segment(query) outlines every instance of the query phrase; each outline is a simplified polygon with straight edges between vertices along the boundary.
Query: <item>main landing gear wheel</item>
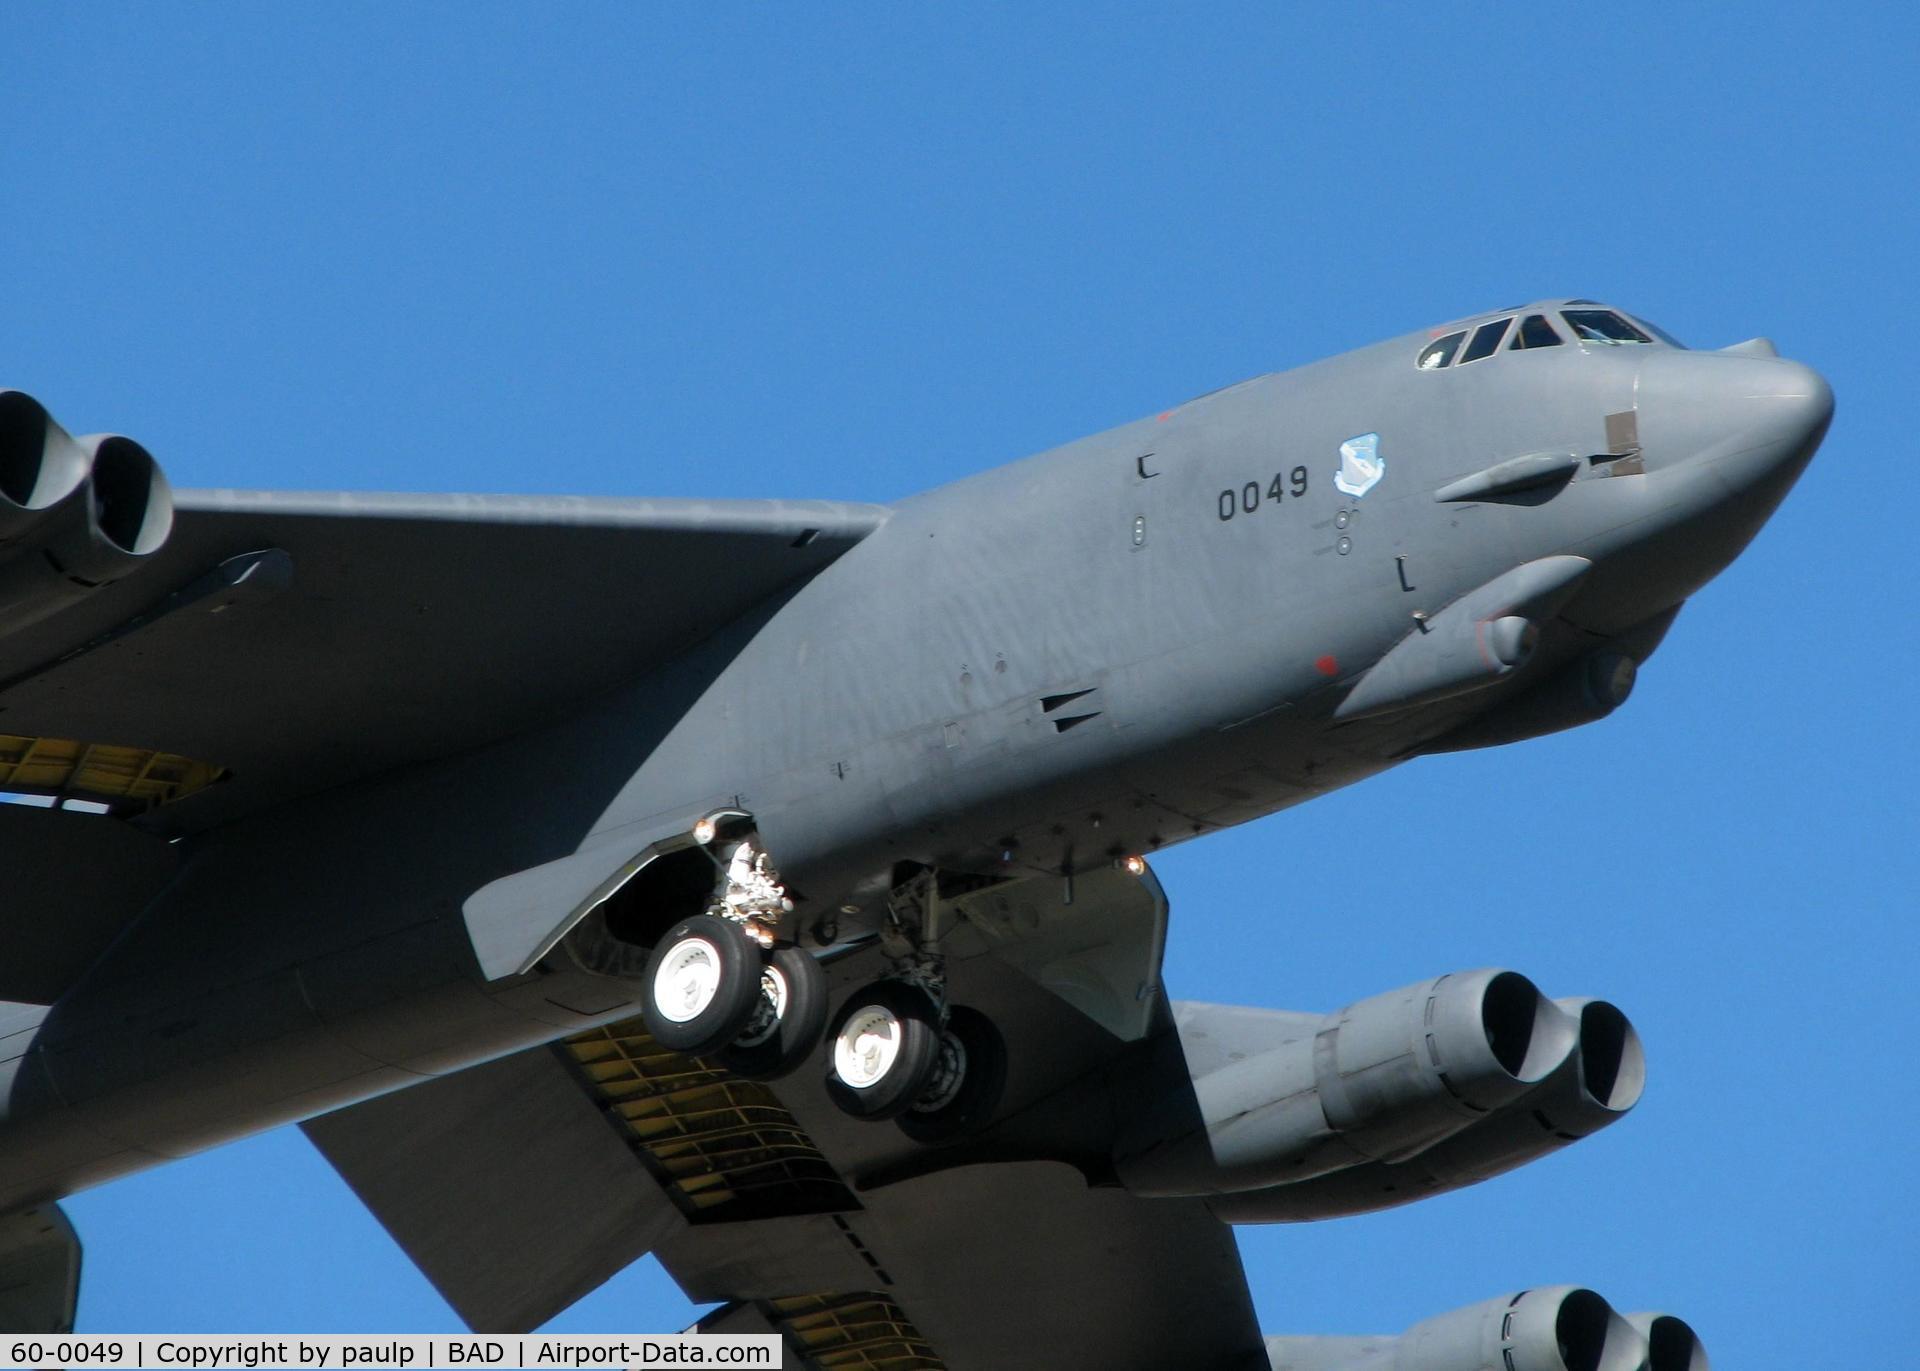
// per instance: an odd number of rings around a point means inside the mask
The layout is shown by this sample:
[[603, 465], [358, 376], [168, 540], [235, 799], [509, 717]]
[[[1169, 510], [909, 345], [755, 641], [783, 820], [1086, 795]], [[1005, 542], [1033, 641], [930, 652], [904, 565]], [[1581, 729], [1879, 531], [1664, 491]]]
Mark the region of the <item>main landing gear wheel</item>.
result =
[[1007, 1056], [1003, 1036], [986, 1016], [963, 1005], [951, 1008], [946, 1028], [942, 1030], [935, 1065], [922, 1091], [896, 1120], [900, 1129], [911, 1139], [928, 1145], [963, 1137], [987, 1123], [998, 1105], [1007, 1079]]
[[655, 947], [645, 967], [643, 1017], [649, 1034], [665, 1048], [691, 1054], [708, 1053], [734, 1040], [746, 1028], [761, 1000], [762, 951], [736, 922], [702, 914], [674, 925]]
[[717, 1058], [732, 1073], [747, 1079], [766, 1081], [782, 1078], [801, 1066], [818, 1043], [826, 1026], [828, 999], [825, 977], [816, 959], [796, 947], [781, 947], [769, 954], [761, 971], [759, 993], [742, 1034], [721, 1048]]
[[936, 1006], [922, 990], [901, 981], [880, 981], [854, 994], [842, 1007], [829, 1034], [831, 1062], [825, 1086], [832, 1099], [845, 1112], [857, 1118], [875, 1120], [895, 1117], [910, 1107], [923, 1091], [938, 1062], [940, 1035]]

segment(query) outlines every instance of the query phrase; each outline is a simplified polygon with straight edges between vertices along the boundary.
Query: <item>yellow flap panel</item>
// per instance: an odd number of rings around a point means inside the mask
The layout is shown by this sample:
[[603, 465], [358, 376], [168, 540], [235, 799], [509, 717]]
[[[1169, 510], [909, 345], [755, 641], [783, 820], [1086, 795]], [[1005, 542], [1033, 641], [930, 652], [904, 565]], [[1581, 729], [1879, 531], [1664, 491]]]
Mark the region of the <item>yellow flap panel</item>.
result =
[[0, 790], [103, 802], [118, 810], [145, 810], [174, 801], [223, 779], [227, 773], [223, 767], [152, 749], [0, 734]]

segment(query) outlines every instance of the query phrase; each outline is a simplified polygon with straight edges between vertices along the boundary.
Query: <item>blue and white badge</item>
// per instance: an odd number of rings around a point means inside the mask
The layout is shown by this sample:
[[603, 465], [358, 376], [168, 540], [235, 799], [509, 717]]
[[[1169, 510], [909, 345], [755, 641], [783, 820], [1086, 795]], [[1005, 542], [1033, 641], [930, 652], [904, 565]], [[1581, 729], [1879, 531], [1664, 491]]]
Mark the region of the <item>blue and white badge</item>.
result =
[[1379, 434], [1368, 433], [1348, 439], [1340, 445], [1341, 466], [1334, 478], [1335, 487], [1344, 493], [1357, 498], [1363, 496], [1381, 480], [1386, 470], [1386, 460], [1378, 455]]

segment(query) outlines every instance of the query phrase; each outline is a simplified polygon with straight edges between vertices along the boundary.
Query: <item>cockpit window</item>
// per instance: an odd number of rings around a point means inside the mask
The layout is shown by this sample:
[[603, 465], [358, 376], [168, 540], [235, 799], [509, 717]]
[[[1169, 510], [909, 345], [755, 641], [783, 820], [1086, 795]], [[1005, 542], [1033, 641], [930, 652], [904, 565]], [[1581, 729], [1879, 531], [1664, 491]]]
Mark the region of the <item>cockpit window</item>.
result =
[[1419, 354], [1416, 365], [1420, 369], [1436, 369], [1448, 366], [1466, 336], [1465, 331], [1459, 331], [1438, 339], [1428, 344]]
[[1478, 361], [1496, 354], [1505, 340], [1508, 350], [1517, 351], [1559, 346], [1570, 336], [1583, 343], [1614, 345], [1659, 343], [1682, 349], [1685, 345], [1644, 320], [1636, 320], [1591, 301], [1572, 301], [1557, 314], [1544, 311], [1525, 315], [1516, 322], [1512, 315], [1429, 339], [1417, 355], [1416, 368], [1422, 370], [1436, 370]]
[[1491, 355], [1497, 348], [1511, 321], [1510, 317], [1484, 324], [1475, 330], [1472, 338], [1460, 360], [1463, 365]]
[[1661, 342], [1675, 348], [1685, 350], [1686, 345], [1659, 327], [1643, 318], [1634, 321]]
[[1597, 309], [1567, 309], [1562, 312], [1562, 316], [1580, 341], [1608, 344], [1647, 344], [1653, 342], [1649, 335], [1614, 311]]
[[1509, 349], [1518, 350], [1556, 346], [1561, 344], [1562, 340], [1544, 315], [1535, 314], [1526, 316], [1515, 333]]

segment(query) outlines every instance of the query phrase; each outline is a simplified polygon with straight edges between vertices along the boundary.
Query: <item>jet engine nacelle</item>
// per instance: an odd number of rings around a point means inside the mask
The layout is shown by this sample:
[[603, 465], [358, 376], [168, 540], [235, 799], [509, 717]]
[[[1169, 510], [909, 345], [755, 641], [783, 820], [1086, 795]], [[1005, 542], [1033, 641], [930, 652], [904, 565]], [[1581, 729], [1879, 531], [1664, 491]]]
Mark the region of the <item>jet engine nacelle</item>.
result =
[[[1657, 1356], [1649, 1365], [1649, 1338], [1593, 1291], [1571, 1286], [1543, 1287], [1491, 1300], [1423, 1321], [1396, 1338], [1269, 1337], [1266, 1344], [1272, 1371], [1480, 1371], [1497, 1366], [1522, 1371], [1667, 1371]], [[1698, 1371], [1704, 1371], [1704, 1353]]]
[[11, 544], [20, 534], [74, 494], [85, 481], [91, 464], [87, 452], [32, 397], [17, 391], [0, 391], [0, 544]]
[[1628, 1323], [1646, 1339], [1649, 1347], [1647, 1371], [1710, 1371], [1710, 1363], [1702, 1343], [1689, 1325], [1675, 1316], [1661, 1313], [1634, 1313], [1626, 1316]]
[[1364, 1000], [1305, 1025], [1298, 1035], [1191, 1080], [1192, 1106], [1173, 1118], [1146, 1113], [1116, 1148], [1115, 1171], [1122, 1184], [1135, 1194], [1159, 1196], [1221, 1194], [1298, 1182], [1367, 1163], [1397, 1162], [1420, 1153], [1531, 1090], [1562, 1066], [1576, 1043], [1576, 1023], [1523, 976], [1510, 971], [1485, 970], [1442, 977]]
[[134, 440], [112, 434], [72, 438], [33, 397], [17, 391], [0, 391], [0, 633], [13, 632], [78, 600], [100, 586], [124, 576], [165, 544], [173, 526], [172, 488], [152, 456]]
[[1488, 1179], [1564, 1147], [1618, 1120], [1639, 1101], [1645, 1082], [1645, 1059], [1639, 1037], [1624, 1014], [1605, 1000], [1561, 999], [1554, 1004], [1578, 1025], [1575, 1048], [1545, 1080], [1510, 1103], [1403, 1162], [1372, 1162], [1288, 1184], [1215, 1197], [1209, 1204], [1216, 1216], [1228, 1223], [1297, 1222], [1352, 1215], [1392, 1207]]

